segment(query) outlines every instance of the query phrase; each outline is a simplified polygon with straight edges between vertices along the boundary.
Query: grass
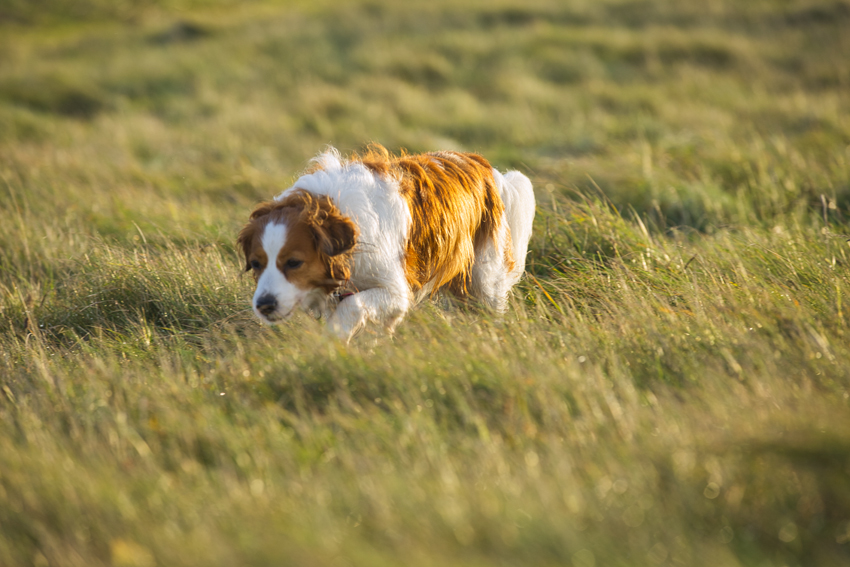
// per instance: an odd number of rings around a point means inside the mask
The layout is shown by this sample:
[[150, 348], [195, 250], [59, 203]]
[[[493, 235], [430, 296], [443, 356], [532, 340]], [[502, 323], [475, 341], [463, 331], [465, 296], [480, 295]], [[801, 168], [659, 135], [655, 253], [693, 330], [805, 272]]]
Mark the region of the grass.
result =
[[[674, 2], [663, 0], [443, 2], [295, 2], [44, 0], [3, 4], [0, 22], [0, 565], [306, 565], [839, 566], [850, 562], [850, 348], [848, 344], [850, 149], [849, 3], [823, 0]], [[443, 299], [417, 307], [394, 337], [340, 344], [306, 316], [271, 330], [253, 320], [233, 240], [251, 205], [284, 189], [326, 143], [356, 151], [372, 140], [413, 151], [453, 148], [481, 152], [500, 168], [517, 167], [533, 177], [539, 206], [527, 269], [504, 319]]]

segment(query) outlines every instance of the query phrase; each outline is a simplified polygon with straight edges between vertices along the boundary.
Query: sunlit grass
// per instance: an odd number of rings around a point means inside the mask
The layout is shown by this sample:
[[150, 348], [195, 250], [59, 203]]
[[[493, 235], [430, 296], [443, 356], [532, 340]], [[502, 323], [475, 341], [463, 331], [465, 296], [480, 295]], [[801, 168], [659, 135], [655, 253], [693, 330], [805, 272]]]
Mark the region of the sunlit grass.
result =
[[[848, 194], [850, 190], [846, 2], [785, 2], [431, 2], [416, 8], [395, 2], [333, 3], [195, 1], [7, 3], [0, 16], [0, 565], [575, 565], [845, 565], [850, 559], [848, 279]], [[451, 148], [481, 152], [500, 168], [518, 167], [533, 177], [539, 208], [525, 277], [503, 318], [441, 298], [418, 307], [391, 338], [366, 334], [347, 347], [330, 338], [321, 324], [302, 316], [276, 329], [260, 326], [250, 314], [251, 279], [242, 277], [233, 237], [253, 204], [286, 188], [311, 157], [329, 142], [348, 152], [372, 140], [413, 151]]]

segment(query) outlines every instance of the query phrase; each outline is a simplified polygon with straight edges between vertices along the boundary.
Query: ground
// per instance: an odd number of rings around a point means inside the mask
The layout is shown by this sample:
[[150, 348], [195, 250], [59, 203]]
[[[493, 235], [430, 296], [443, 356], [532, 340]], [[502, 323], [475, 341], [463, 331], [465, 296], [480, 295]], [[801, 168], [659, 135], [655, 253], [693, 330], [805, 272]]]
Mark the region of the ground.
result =
[[[200, 0], [13, 0], [0, 6], [0, 564], [73, 566], [306, 565], [840, 566], [850, 563], [850, 279], [850, 3], [844, 0], [461, 0], [340, 2]], [[501, 169], [520, 168], [535, 184], [538, 208], [528, 265], [504, 318], [441, 297], [418, 307], [391, 340], [366, 335], [346, 347], [306, 316], [272, 329], [258, 324], [249, 312], [252, 278], [243, 275], [234, 237], [254, 204], [285, 189], [328, 143], [350, 153], [374, 141], [396, 150], [460, 149], [482, 153]]]

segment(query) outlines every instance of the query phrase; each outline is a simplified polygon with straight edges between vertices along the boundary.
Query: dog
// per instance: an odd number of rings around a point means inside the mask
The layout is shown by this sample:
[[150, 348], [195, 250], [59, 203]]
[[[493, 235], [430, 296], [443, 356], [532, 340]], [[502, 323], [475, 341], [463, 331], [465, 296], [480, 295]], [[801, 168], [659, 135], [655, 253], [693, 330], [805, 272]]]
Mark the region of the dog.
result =
[[412, 305], [442, 289], [463, 298], [472, 297], [499, 313], [506, 311], [509, 292], [522, 276], [535, 212], [535, 200], [531, 181], [519, 171], [497, 172], [481, 155], [449, 151], [393, 155], [380, 145], [371, 145], [364, 154], [344, 159], [332, 146], [312, 160], [307, 172], [274, 200], [258, 204], [236, 239], [244, 254], [246, 271], [252, 271], [256, 284], [252, 307], [259, 320], [270, 324], [283, 321], [299, 308], [326, 319], [332, 332], [347, 342], [369, 322], [380, 324], [390, 335]]

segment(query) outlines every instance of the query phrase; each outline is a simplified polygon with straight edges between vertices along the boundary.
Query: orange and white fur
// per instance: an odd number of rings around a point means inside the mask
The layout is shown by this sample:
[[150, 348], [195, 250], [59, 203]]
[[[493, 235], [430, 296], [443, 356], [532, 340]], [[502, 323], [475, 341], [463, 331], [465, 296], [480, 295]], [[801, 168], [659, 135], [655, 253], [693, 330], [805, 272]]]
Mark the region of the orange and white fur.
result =
[[344, 160], [333, 147], [316, 157], [307, 173], [274, 200], [259, 204], [237, 238], [246, 258], [246, 270], [252, 270], [257, 286], [252, 302], [255, 313], [263, 322], [274, 323], [286, 319], [298, 308], [326, 318], [332, 331], [346, 342], [371, 320], [391, 332], [414, 303], [443, 288], [461, 297], [472, 296], [499, 313], [506, 309], [508, 292], [523, 274], [536, 203], [530, 180], [517, 170], [500, 174], [480, 155], [447, 151], [413, 155], [393, 156], [376, 144], [363, 155]]

